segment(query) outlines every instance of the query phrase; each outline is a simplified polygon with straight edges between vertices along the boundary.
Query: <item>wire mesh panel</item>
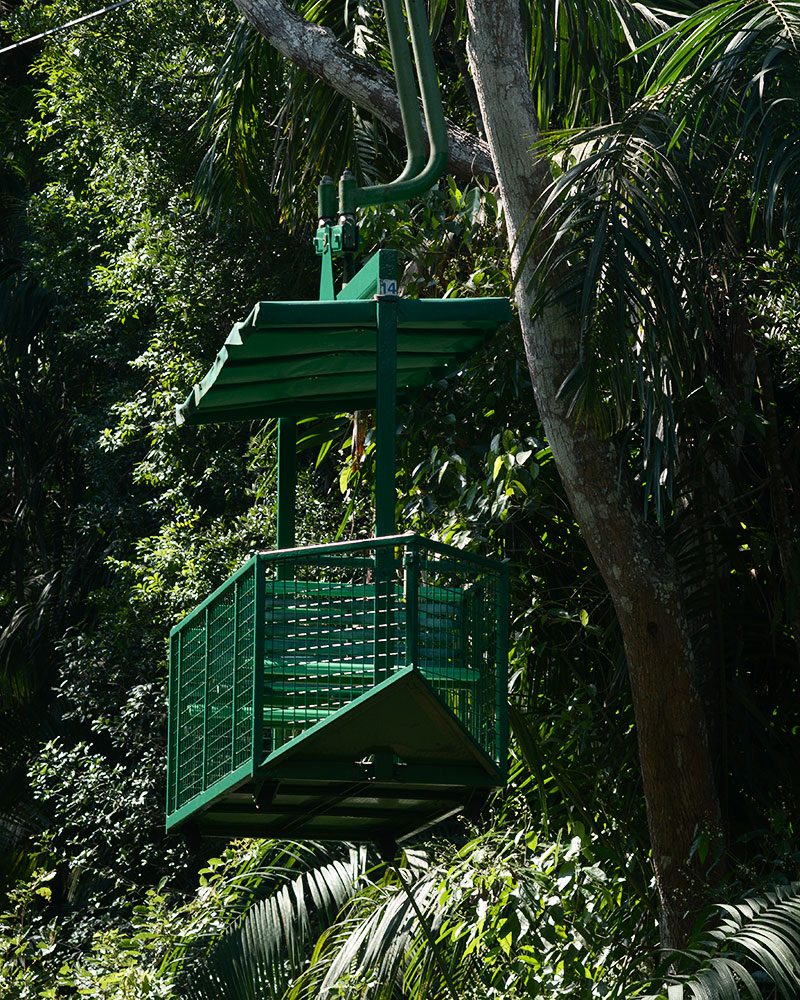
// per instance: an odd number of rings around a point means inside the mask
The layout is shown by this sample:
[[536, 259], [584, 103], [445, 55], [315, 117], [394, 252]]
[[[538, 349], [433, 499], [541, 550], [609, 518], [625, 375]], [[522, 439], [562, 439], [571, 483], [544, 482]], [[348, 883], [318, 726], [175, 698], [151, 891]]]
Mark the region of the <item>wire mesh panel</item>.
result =
[[170, 685], [168, 753], [168, 813], [173, 813], [252, 758], [252, 749], [255, 637], [255, 578], [258, 562], [254, 559], [173, 630], [170, 641]]
[[503, 763], [505, 748], [507, 605], [507, 578], [499, 565], [480, 562], [457, 550], [435, 549], [420, 543], [406, 588], [418, 587], [418, 652], [415, 664], [475, 740], [496, 763]]
[[361, 694], [371, 685], [374, 653], [374, 585], [297, 579], [289, 581], [270, 581], [265, 585], [264, 750], [268, 753]]
[[507, 573], [503, 565], [410, 535], [258, 554], [175, 629], [171, 634], [168, 757], [168, 814], [199, 808], [237, 773], [252, 775], [270, 754], [409, 666], [419, 671], [488, 757], [504, 770], [506, 740], [506, 668], [508, 620]]

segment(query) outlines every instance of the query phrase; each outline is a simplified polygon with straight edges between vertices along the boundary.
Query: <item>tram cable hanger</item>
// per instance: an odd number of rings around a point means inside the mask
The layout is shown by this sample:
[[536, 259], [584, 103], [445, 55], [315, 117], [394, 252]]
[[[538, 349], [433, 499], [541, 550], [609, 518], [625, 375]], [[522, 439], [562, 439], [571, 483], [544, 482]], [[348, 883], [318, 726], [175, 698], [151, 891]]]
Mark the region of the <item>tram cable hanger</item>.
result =
[[[170, 633], [167, 829], [191, 828], [211, 836], [265, 836], [394, 844], [462, 810], [476, 809], [505, 780], [507, 747], [508, 566], [413, 534], [396, 534], [395, 448], [396, 407], [461, 366], [512, 315], [508, 298], [410, 300], [398, 296], [397, 251], [380, 248], [356, 274], [352, 264], [358, 248], [358, 207], [394, 203], [421, 195], [437, 182], [447, 165], [447, 136], [423, 1], [405, 0], [413, 64], [400, 0], [383, 0], [408, 152], [404, 171], [391, 183], [360, 188], [347, 170], [338, 186], [325, 176], [318, 188], [319, 224], [313, 243], [321, 261], [319, 302], [260, 302], [231, 332], [208, 373], [176, 410], [178, 424], [278, 417], [277, 550], [257, 553]], [[296, 419], [305, 415], [357, 409], [376, 410], [375, 538], [295, 548]], [[414, 64], [431, 148], [427, 156], [414, 76]], [[336, 291], [333, 260], [342, 256], [347, 282]]]

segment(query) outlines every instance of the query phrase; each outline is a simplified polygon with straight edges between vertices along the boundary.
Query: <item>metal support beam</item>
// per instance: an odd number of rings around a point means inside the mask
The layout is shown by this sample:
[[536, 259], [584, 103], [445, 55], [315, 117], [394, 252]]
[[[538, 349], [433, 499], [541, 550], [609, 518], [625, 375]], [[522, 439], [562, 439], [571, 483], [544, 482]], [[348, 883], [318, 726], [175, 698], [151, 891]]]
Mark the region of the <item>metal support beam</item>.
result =
[[397, 285], [398, 255], [395, 249], [380, 248], [347, 283], [336, 296], [337, 300], [370, 300], [376, 296], [397, 295]]
[[322, 247], [321, 253], [322, 259], [321, 264], [319, 298], [322, 301], [335, 299], [335, 290], [333, 270], [333, 252], [331, 243], [332, 235], [332, 227], [328, 225], [318, 230], [317, 237]]
[[[397, 296], [377, 296], [377, 391], [376, 424], [375, 537], [389, 536], [395, 534], [395, 475], [397, 300]], [[391, 664], [391, 625], [393, 617], [393, 582], [394, 554], [392, 549], [380, 547], [375, 551], [376, 569], [375, 606], [375, 661], [374, 680], [377, 685], [389, 675]]]
[[377, 395], [376, 418], [376, 466], [375, 489], [376, 538], [395, 534], [395, 444], [396, 428], [397, 296], [377, 296]]

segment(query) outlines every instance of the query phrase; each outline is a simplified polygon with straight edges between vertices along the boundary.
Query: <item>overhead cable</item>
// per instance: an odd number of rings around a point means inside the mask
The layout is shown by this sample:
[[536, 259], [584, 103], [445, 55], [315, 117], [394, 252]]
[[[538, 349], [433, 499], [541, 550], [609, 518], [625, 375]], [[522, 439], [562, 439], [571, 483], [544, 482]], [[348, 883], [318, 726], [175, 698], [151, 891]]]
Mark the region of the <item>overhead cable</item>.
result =
[[119, 0], [117, 2], [85, 15], [37, 34], [18, 41], [1, 49], [0, 50], [0, 55], [11, 51], [54, 34], [68, 29], [95, 18], [133, 2], [133, 0]]

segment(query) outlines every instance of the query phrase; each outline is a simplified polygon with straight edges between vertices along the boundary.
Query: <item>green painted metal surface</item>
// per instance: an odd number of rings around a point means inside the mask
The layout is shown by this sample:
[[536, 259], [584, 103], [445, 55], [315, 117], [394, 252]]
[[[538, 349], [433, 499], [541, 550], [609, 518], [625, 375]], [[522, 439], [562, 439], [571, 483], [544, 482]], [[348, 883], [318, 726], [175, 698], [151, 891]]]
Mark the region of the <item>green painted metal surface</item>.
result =
[[[245, 321], [235, 325], [207, 375], [177, 409], [178, 422], [196, 423], [278, 416], [304, 416], [314, 413], [375, 407], [377, 396], [377, 340], [379, 300], [341, 300], [315, 302], [260, 302]], [[481, 299], [397, 300], [397, 342], [396, 391], [400, 403], [434, 381], [459, 369], [467, 357], [512, 316], [510, 304], [506, 298]]]
[[[406, 26], [403, 18], [400, 0], [384, 0], [384, 10], [387, 28], [387, 32], [401, 113], [402, 124], [407, 147], [407, 161], [397, 181], [403, 181], [410, 177], [418, 176], [426, 163], [425, 139], [420, 116], [413, 68], [406, 37]], [[443, 137], [445, 151], [447, 148], [447, 133], [445, 128]]]
[[[171, 632], [168, 779], [168, 829], [190, 820], [204, 832], [243, 833], [256, 827], [263, 833], [372, 839], [383, 832], [402, 837], [466, 805], [476, 790], [502, 784], [506, 751], [505, 714], [507, 621], [500, 619], [507, 567], [408, 534], [357, 542], [257, 554]], [[285, 782], [318, 785], [330, 778], [329, 790], [313, 793], [319, 801], [307, 823], [292, 811], [306, 792], [287, 792]], [[274, 783], [268, 811], [254, 803], [268, 784]], [[292, 567], [292, 579], [282, 579], [285, 565]], [[374, 812], [387, 812], [385, 824]]]
[[[436, 821], [483, 800], [488, 791], [502, 783], [503, 777], [417, 668], [401, 668], [332, 715], [270, 754], [250, 781], [216, 797], [194, 820], [203, 833], [216, 834], [297, 837], [358, 841], [408, 837]], [[376, 748], [365, 754], [364, 747]]]
[[368, 300], [378, 296], [397, 295], [398, 254], [394, 249], [381, 248], [372, 255], [353, 277], [334, 297], [339, 300]]
[[388, 22], [390, 43], [397, 79], [401, 107], [405, 135], [409, 153], [409, 161], [399, 178], [387, 184], [360, 188], [353, 186], [349, 194], [340, 186], [339, 210], [344, 216], [353, 213], [356, 206], [394, 204], [423, 194], [435, 184], [444, 172], [448, 156], [448, 139], [426, 13], [423, 0], [406, 0], [405, 6], [428, 136], [430, 141], [429, 156], [423, 168], [417, 171], [417, 153], [420, 147], [419, 140], [418, 111], [416, 97], [410, 93], [412, 79], [404, 71], [404, 58], [397, 59], [405, 47], [400, 40], [401, 35], [399, 0], [384, 0], [384, 11]]
[[377, 393], [375, 419], [376, 439], [375, 498], [375, 537], [387, 536], [395, 533], [395, 441], [397, 429], [396, 404], [396, 387], [398, 372], [397, 343], [398, 339], [398, 298], [378, 299], [377, 306], [377, 370], [376, 387]]

